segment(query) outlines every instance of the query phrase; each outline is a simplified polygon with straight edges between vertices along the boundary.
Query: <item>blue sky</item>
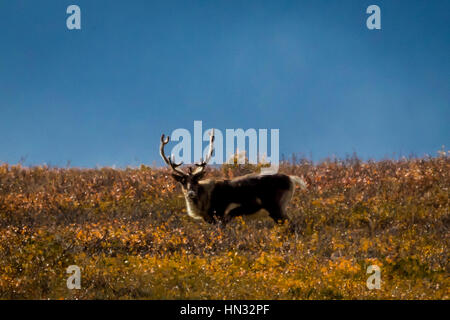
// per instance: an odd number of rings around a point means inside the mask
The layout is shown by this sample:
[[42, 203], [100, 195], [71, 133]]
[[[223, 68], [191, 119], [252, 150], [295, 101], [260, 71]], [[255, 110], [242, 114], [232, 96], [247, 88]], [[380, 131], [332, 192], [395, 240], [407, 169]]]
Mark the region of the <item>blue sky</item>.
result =
[[[162, 164], [158, 154], [159, 138], [162, 132], [169, 133], [178, 128], [193, 130], [193, 120], [202, 120], [204, 128], [280, 128], [280, 154], [299, 153], [317, 160], [334, 155], [343, 157], [354, 152], [363, 157], [377, 159], [401, 155], [435, 155], [442, 145], [450, 146], [449, 87], [449, 1], [336, 1], [156, 1], [18, 0], [0, 1], [0, 162], [17, 163], [23, 157], [27, 165], [44, 164], [90, 167], [117, 165]], [[66, 29], [66, 9], [71, 3], [81, 6], [82, 30]], [[381, 30], [367, 30], [365, 9], [373, 3], [381, 7]]]

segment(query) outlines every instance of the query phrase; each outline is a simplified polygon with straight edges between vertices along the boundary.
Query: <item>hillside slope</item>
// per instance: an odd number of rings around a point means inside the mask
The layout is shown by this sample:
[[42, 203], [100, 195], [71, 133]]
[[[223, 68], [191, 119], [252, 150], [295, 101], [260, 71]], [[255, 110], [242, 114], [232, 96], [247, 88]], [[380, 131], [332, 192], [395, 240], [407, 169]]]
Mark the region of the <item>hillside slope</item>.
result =
[[[88, 169], [8, 166], [0, 165], [0, 298], [41, 299], [179, 299], [183, 298], [206, 299], [449, 299], [449, 217], [450, 157], [395, 161], [362, 162], [357, 159], [324, 162], [314, 165], [305, 161], [282, 165], [279, 172], [305, 176], [309, 183], [308, 191], [297, 190], [289, 207], [291, 224], [276, 225], [269, 219], [235, 220], [224, 228], [194, 221], [186, 215], [183, 200], [167, 169], [155, 169], [143, 166], [138, 169]], [[66, 269], [70, 264], [81, 267], [81, 290], [69, 290], [66, 286]], [[381, 290], [369, 290], [366, 286], [368, 265], [378, 265], [381, 271]], [[233, 166], [224, 166], [219, 170], [210, 171], [209, 176], [236, 176], [246, 170]]]

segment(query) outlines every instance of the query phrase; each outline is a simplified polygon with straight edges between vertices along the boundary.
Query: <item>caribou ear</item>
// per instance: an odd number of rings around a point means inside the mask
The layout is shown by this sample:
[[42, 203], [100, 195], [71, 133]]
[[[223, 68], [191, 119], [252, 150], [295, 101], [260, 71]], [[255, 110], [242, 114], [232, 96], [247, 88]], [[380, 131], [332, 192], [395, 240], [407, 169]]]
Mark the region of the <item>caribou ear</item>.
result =
[[182, 183], [182, 182], [184, 179], [184, 177], [177, 174], [172, 173], [171, 176], [178, 182]]

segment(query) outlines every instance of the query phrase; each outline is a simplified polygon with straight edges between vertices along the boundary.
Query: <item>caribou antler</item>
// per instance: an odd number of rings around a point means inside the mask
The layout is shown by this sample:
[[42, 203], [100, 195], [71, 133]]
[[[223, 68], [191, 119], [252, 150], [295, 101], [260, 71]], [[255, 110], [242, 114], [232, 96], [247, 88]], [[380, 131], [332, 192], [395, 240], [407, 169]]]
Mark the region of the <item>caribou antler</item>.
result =
[[215, 139], [214, 133], [214, 129], [212, 129], [210, 135], [210, 139], [209, 150], [205, 160], [201, 159], [200, 162], [195, 164], [197, 167], [193, 174], [196, 175], [200, 174], [204, 171], [206, 166], [210, 160], [211, 159], [214, 148], [213, 147], [214, 137]]
[[166, 139], [165, 140], [165, 136], [163, 133], [161, 137], [160, 154], [163, 159], [164, 159], [165, 163], [171, 167], [173, 171], [177, 173], [182, 176], [184, 176], [187, 174], [182, 171], [176, 168], [183, 164], [183, 162], [181, 162], [178, 164], [174, 162], [171, 158], [167, 158], [165, 155], [164, 150], [165, 145], [170, 141], [170, 137], [168, 135]]

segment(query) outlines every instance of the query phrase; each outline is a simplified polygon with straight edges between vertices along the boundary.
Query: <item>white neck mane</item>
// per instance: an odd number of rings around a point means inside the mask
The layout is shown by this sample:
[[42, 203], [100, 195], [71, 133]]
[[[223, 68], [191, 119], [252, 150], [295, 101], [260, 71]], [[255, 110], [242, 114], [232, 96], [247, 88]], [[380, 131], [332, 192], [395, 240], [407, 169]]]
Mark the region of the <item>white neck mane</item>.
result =
[[211, 192], [214, 185], [214, 180], [203, 180], [199, 182], [205, 192], [204, 194], [200, 195], [200, 199], [196, 205], [191, 199], [186, 196], [185, 197], [186, 202], [187, 212], [189, 216], [195, 219], [204, 219], [208, 214], [208, 208], [210, 197]]

